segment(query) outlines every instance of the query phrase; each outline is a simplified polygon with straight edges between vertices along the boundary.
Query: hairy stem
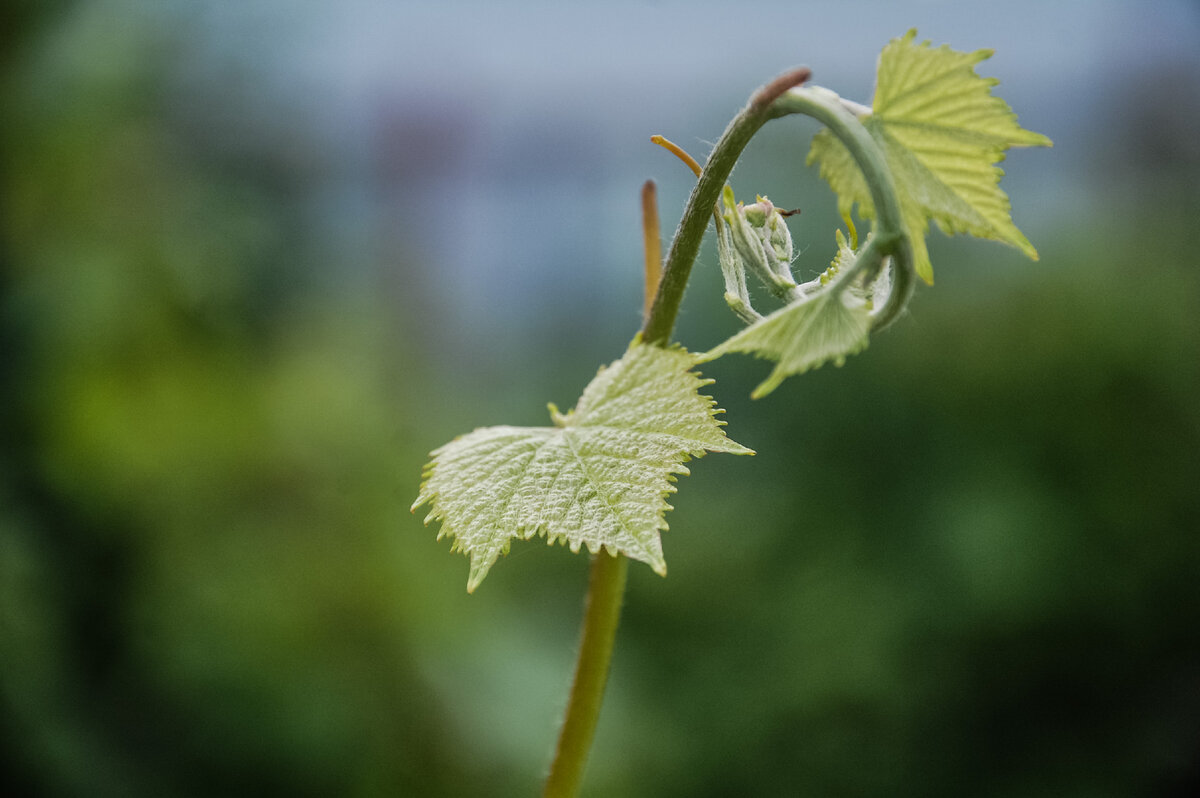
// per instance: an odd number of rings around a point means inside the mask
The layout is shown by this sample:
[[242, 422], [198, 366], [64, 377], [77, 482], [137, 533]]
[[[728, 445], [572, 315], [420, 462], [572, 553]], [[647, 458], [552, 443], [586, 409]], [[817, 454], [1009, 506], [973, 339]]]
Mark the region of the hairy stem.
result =
[[781, 75], [755, 93], [748, 104], [729, 124], [711, 153], [686, 205], [682, 219], [672, 241], [663, 270], [663, 276], [648, 319], [643, 329], [643, 337], [646, 342], [662, 345], [667, 343], [673, 330], [690, 273], [707, 227], [708, 219], [737, 160], [752, 137], [765, 123], [778, 114], [773, 113], [773, 104], [789, 89], [802, 83], [811, 75], [808, 69], [800, 68]]

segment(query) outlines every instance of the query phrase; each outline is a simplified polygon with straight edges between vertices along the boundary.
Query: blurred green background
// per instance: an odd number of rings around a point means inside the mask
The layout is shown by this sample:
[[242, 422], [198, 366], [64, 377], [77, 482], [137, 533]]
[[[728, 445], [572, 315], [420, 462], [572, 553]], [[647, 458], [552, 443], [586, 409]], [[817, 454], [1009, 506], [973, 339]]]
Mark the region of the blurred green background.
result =
[[[1179, 796], [1200, 794], [1200, 278], [1193, 249], [1200, 203], [1200, 16], [1190, 2], [790, 4], [632, 3], [576, 6], [445, 4], [25, 0], [0, 9], [0, 751], [11, 794], [78, 796], [515, 796], [537, 794], [570, 678], [588, 561], [536, 542], [516, 546], [472, 597], [465, 594], [466, 562], [408, 512], [428, 450], [478, 425], [545, 423], [545, 401], [569, 408], [598, 365], [617, 358], [639, 323], [641, 283], [637, 194], [642, 179], [657, 178], [668, 237], [692, 177], [647, 138], [663, 132], [700, 156], [755, 85], [799, 61], [813, 65], [817, 82], [866, 102], [877, 50], [908, 27], [960, 49], [998, 48], [984, 66], [1028, 127], [1053, 137], [1055, 149], [1011, 152], [1005, 186], [1042, 262], [993, 244], [931, 236], [938, 286], [920, 291], [909, 315], [844, 366], [793, 379], [761, 403], [746, 398], [768, 366], [730, 357], [707, 367], [734, 438], [759, 451], [757, 458], [707, 457], [682, 481], [665, 538], [669, 579], [635, 565], [586, 792], [590, 796]], [[734, 189], [805, 209], [792, 225], [806, 278], [828, 263], [835, 219], [831, 194], [802, 163], [812, 128], [791, 120], [765, 129], [734, 176]], [[711, 249], [704, 250], [676, 337], [699, 351], [733, 331]]]

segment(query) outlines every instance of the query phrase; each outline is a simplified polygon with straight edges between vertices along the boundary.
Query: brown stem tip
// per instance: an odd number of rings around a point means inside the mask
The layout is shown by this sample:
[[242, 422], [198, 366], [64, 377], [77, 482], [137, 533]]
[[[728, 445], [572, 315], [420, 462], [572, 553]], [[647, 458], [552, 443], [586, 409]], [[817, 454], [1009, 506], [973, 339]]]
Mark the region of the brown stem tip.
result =
[[808, 81], [811, 77], [811, 69], [807, 67], [798, 67], [780, 75], [757, 90], [751, 99], [751, 106], [756, 110], [762, 110], [787, 91]]
[[644, 277], [645, 281], [643, 327], [648, 319], [661, 281], [662, 269], [662, 260], [660, 234], [660, 224], [657, 205], [656, 186], [653, 180], [647, 180], [643, 185], [641, 194], [644, 250]]

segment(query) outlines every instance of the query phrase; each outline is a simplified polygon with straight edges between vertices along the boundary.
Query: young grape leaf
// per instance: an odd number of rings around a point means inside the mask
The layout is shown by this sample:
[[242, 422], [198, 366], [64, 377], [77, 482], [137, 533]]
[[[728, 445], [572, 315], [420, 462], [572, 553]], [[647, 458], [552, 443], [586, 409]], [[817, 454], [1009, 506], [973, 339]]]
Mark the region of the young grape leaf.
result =
[[839, 232], [839, 251], [827, 273], [832, 281], [820, 292], [790, 304], [759, 320], [700, 357], [701, 362], [710, 361], [731, 352], [742, 352], [777, 361], [769, 377], [752, 392], [752, 398], [761, 398], [776, 389], [786, 377], [802, 373], [831, 361], [840, 366], [847, 357], [866, 348], [871, 324], [869, 302], [850, 286], [840, 291], [830, 290], [840, 276], [844, 277], [858, 254], [846, 245]]
[[439, 536], [453, 537], [453, 548], [470, 556], [468, 593], [476, 589], [500, 554], [507, 554], [512, 538], [525, 539], [544, 534], [548, 543], [565, 543], [576, 553], [584, 543], [593, 554], [603, 549], [648, 563], [661, 576], [666, 573], [660, 537], [676, 474], [689, 474], [685, 462], [708, 451], [750, 455], [754, 452], [725, 437], [713, 400], [698, 391], [711, 382], [691, 371], [698, 357], [682, 349], [644, 345], [636, 338], [623, 357], [598, 373], [584, 391], [575, 409], [563, 415], [550, 405], [554, 427], [488, 427], [464, 435], [432, 452], [413, 511], [427, 502], [432, 509], [424, 522], [441, 521]]
[[[915, 28], [886, 46], [879, 57], [876, 88], [871, 113], [861, 121], [879, 145], [894, 176], [901, 205], [902, 221], [910, 236], [917, 273], [931, 285], [934, 278], [924, 239], [932, 218], [946, 234], [964, 233], [1009, 244], [1036, 260], [1036, 249], [1012, 222], [1009, 200], [998, 185], [1002, 170], [996, 166], [1010, 146], [1052, 146], [1048, 137], [1021, 128], [1009, 104], [990, 93], [998, 81], [975, 74], [974, 66], [991, 56], [994, 51], [957, 52], [944, 45], [933, 50], [927, 41], [917, 46]], [[847, 218], [856, 202], [864, 218], [875, 216], [870, 192], [852, 157], [831, 131], [823, 130], [814, 137], [807, 163], [820, 162], [820, 173], [838, 195], [839, 209]]]

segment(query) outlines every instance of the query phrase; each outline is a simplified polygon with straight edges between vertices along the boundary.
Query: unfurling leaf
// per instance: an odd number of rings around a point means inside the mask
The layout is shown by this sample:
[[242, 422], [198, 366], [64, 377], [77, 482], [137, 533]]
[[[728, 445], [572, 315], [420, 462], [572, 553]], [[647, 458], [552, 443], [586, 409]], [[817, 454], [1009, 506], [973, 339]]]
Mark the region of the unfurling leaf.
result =
[[[1036, 250], [1012, 221], [1009, 200], [998, 185], [1002, 170], [995, 165], [1010, 147], [1052, 145], [1047, 137], [1021, 128], [1008, 103], [990, 93], [998, 81], [976, 75], [974, 66], [992, 55], [991, 49], [965, 53], [943, 46], [933, 49], [928, 42], [914, 45], [915, 29], [889, 43], [880, 55], [872, 112], [861, 120], [882, 151], [895, 180], [901, 206], [902, 220], [912, 242], [916, 272], [932, 284], [932, 269], [924, 240], [932, 218], [946, 234], [964, 233], [1009, 244], [1036, 260]], [[833, 134], [824, 129], [814, 138], [807, 162], [820, 161], [820, 173], [839, 196], [839, 211], [847, 217], [856, 202], [863, 217], [874, 218], [874, 209], [868, 188], [851, 155]]]
[[848, 285], [842, 290], [832, 290], [840, 278], [845, 278], [858, 253], [849, 248], [839, 233], [839, 251], [828, 271], [830, 283], [817, 293], [788, 305], [752, 324], [701, 357], [702, 361], [710, 361], [732, 352], [748, 353], [777, 362], [769, 377], [753, 391], [752, 398], [760, 398], [772, 392], [786, 377], [802, 373], [831, 361], [840, 366], [847, 357], [867, 347], [871, 321], [871, 304], [859, 291]]
[[511, 540], [543, 535], [549, 543], [564, 543], [577, 553], [584, 544], [594, 554], [602, 549], [648, 563], [657, 573], [666, 574], [659, 532], [666, 529], [667, 494], [674, 492], [674, 475], [690, 473], [683, 463], [708, 451], [754, 454], [725, 436], [713, 400], [698, 391], [711, 382], [691, 371], [698, 357], [682, 349], [643, 345], [636, 339], [622, 358], [599, 372], [585, 389], [575, 409], [563, 416], [551, 405], [553, 427], [493, 427], [477, 429], [433, 451], [414, 509], [428, 503], [432, 507], [426, 521], [442, 521], [439, 535], [453, 538], [453, 548], [470, 556], [469, 592], [474, 590], [500, 555], [508, 552]]

